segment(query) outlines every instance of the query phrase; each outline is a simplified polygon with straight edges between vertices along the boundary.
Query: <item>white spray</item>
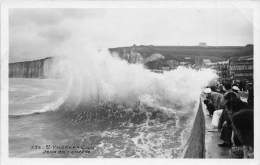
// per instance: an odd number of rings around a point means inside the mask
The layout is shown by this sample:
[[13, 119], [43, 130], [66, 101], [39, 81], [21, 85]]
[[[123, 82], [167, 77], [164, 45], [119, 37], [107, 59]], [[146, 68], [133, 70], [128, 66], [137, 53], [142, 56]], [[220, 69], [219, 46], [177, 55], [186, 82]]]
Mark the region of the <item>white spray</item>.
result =
[[[147, 69], [141, 64], [130, 64], [120, 58], [112, 56], [107, 50], [99, 50], [93, 47], [89, 47], [82, 49], [82, 46], [78, 49], [72, 46], [71, 47], [72, 50], [67, 49], [62, 52], [67, 56], [66, 58], [70, 65], [67, 75], [72, 81], [68, 98], [66, 99], [72, 106], [85, 105], [93, 103], [111, 101], [109, 102], [121, 103], [130, 105], [135, 104], [138, 102], [142, 102], [148, 105], [155, 105], [169, 107], [184, 106], [198, 100], [202, 89], [213, 79], [217, 77], [214, 71], [210, 69], [195, 70], [190, 68], [180, 67], [174, 70], [168, 71], [162, 74], [153, 72]], [[76, 109], [75, 107], [69, 109]]]

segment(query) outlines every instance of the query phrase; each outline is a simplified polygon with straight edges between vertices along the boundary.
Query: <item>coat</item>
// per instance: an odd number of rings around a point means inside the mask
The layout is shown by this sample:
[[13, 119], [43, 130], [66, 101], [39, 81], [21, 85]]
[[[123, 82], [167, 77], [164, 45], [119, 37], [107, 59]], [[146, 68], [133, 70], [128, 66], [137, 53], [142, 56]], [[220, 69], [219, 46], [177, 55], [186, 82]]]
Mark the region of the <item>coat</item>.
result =
[[215, 110], [219, 109], [223, 109], [224, 107], [224, 99], [223, 94], [217, 92], [213, 92], [213, 90], [207, 99], [209, 99], [209, 100], [213, 105]]

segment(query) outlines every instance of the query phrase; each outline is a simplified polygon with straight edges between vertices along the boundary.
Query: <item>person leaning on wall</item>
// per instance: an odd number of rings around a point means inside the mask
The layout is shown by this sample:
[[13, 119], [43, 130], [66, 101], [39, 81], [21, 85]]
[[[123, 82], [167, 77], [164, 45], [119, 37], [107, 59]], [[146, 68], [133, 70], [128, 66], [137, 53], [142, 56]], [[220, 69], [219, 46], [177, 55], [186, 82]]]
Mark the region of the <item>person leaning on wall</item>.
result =
[[241, 110], [247, 108], [247, 104], [243, 102], [238, 98], [236, 93], [234, 92], [229, 92], [224, 95], [224, 97], [225, 107], [220, 117], [219, 122], [218, 128], [220, 132], [220, 139], [222, 139], [224, 143], [218, 144], [221, 147], [231, 147], [232, 145], [231, 139], [232, 135], [232, 130], [233, 132], [232, 125], [232, 115]]
[[224, 104], [223, 103], [223, 94], [216, 92], [212, 91], [212, 89], [211, 88], [207, 88], [204, 90], [205, 96], [206, 94], [206, 99], [204, 100], [204, 104], [205, 104], [209, 113], [209, 116], [212, 116], [215, 110], [222, 109]]

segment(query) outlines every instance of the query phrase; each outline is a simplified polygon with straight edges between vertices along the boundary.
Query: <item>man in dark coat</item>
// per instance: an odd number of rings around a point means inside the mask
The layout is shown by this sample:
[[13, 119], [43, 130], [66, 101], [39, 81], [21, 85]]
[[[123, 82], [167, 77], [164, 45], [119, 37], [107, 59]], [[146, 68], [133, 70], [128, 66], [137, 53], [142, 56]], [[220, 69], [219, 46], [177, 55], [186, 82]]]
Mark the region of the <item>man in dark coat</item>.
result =
[[236, 146], [244, 145], [253, 147], [254, 145], [254, 123], [253, 110], [251, 109], [243, 109], [238, 112], [234, 113], [232, 117], [232, 121], [234, 126], [236, 130], [235, 133], [234, 142]]
[[232, 92], [229, 92], [224, 95], [225, 108], [222, 113], [219, 120], [219, 124], [218, 127], [221, 132], [220, 137], [224, 142], [218, 145], [221, 147], [231, 147], [232, 125], [232, 115], [242, 109], [247, 108], [247, 104], [243, 102], [237, 97], [236, 93]]

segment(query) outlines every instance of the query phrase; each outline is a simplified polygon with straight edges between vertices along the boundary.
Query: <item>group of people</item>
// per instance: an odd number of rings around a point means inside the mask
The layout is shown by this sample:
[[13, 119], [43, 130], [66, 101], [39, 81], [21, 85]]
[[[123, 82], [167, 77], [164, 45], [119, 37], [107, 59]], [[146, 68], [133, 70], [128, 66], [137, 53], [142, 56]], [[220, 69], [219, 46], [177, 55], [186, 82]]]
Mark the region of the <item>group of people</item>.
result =
[[[204, 91], [205, 96], [204, 103], [206, 106], [209, 113], [209, 116], [214, 117], [218, 112], [219, 117], [217, 126], [220, 133], [220, 138], [224, 142], [217, 145], [220, 147], [245, 146], [253, 148], [254, 144], [253, 125], [253, 85], [249, 86], [247, 90], [242, 92], [236, 84], [226, 83], [224, 84], [220, 84], [208, 87]], [[246, 95], [246, 99], [244, 98]]]

